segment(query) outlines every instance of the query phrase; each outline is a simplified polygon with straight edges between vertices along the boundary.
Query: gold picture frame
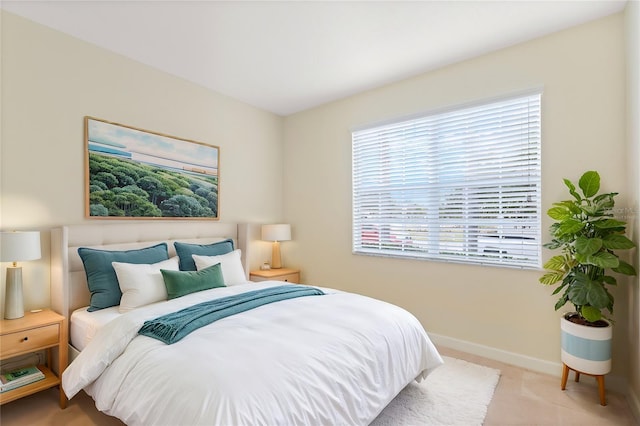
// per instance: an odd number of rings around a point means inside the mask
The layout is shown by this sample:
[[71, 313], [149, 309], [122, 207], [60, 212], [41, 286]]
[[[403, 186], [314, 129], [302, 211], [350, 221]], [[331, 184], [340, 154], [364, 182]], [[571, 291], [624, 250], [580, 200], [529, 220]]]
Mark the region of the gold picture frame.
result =
[[91, 117], [85, 116], [85, 217], [96, 219], [200, 219], [219, 220], [219, 167], [220, 147], [138, 128]]

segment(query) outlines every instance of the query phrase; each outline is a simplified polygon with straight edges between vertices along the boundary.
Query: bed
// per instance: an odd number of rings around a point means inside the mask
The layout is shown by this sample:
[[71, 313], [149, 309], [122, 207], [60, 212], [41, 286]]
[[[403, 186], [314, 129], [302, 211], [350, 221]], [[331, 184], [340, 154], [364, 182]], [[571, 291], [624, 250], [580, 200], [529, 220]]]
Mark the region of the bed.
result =
[[[212, 222], [142, 223], [67, 226], [52, 230], [52, 308], [70, 318], [70, 364], [63, 374], [63, 389], [70, 399], [83, 389], [94, 399], [97, 409], [118, 418], [128, 425], [172, 424], [267, 425], [368, 425], [389, 403], [410, 381], [423, 379], [443, 362], [419, 321], [404, 309], [378, 300], [325, 287], [297, 286], [274, 281], [253, 283], [246, 280], [253, 261], [257, 233], [253, 225]], [[142, 327], [160, 317], [237, 299], [284, 291], [314, 292], [303, 297], [293, 296], [230, 315], [196, 329], [171, 345], [139, 332]], [[93, 310], [96, 292], [89, 293], [84, 260], [77, 249], [136, 253], [166, 245], [168, 260], [131, 265], [120, 261], [113, 264], [122, 292], [120, 304]], [[232, 253], [193, 256], [197, 270], [186, 273], [171, 262], [182, 262], [184, 247], [177, 258], [174, 245], [212, 247], [224, 241], [233, 241]], [[157, 265], [169, 265], [176, 271], [161, 271], [170, 298], [145, 303], [146, 289], [157, 285]], [[221, 281], [220, 286], [194, 291], [199, 282], [211, 282], [203, 274]]]

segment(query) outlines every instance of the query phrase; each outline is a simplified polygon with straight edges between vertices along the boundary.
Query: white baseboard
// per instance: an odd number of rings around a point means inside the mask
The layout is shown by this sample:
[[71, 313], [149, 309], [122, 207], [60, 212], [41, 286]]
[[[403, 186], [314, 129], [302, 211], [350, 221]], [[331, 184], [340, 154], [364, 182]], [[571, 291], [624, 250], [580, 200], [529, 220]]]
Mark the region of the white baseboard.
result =
[[[490, 359], [530, 370], [536, 372], [556, 376], [560, 380], [562, 372], [562, 363], [544, 360], [479, 344], [445, 336], [431, 333], [427, 333], [436, 346], [441, 346], [484, 357]], [[607, 388], [627, 396], [632, 410], [638, 410], [640, 407], [637, 395], [630, 395], [630, 387], [626, 378], [609, 374], [606, 378], [606, 386]], [[596, 380], [582, 380], [580, 381], [592, 386], [597, 386]], [[632, 404], [632, 397], [635, 399]]]

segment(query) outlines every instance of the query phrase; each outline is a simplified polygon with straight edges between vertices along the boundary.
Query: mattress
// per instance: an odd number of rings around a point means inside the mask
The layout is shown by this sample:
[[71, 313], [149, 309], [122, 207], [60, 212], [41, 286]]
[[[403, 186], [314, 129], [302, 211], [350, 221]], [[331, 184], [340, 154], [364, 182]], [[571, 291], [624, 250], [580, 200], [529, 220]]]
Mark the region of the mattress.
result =
[[75, 310], [72, 314], [70, 320], [70, 344], [79, 351], [82, 351], [89, 343], [103, 326], [121, 315], [117, 306], [92, 312], [87, 311], [88, 306]]

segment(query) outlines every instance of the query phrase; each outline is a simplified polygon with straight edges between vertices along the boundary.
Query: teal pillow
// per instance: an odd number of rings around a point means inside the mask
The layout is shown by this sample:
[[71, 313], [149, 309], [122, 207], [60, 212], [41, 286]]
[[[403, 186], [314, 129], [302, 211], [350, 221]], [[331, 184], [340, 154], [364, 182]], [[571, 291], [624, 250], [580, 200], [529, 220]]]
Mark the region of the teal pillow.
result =
[[168, 299], [172, 299], [196, 292], [218, 287], [225, 287], [220, 264], [219, 263], [212, 266], [196, 271], [177, 271], [161, 269], [162, 274], [167, 292]]
[[234, 251], [234, 244], [232, 239], [227, 239], [225, 240], [206, 245], [192, 244], [188, 243], [174, 242], [174, 246], [179, 259], [179, 269], [183, 271], [196, 271], [197, 269], [194, 261], [191, 255], [211, 256], [215, 256], [229, 253]]
[[112, 262], [117, 262], [137, 264], [152, 264], [169, 259], [166, 242], [157, 245], [141, 249], [121, 251], [112, 251], [80, 247], [78, 251], [83, 263], [91, 296], [88, 311], [95, 311], [120, 304], [121, 292]]

